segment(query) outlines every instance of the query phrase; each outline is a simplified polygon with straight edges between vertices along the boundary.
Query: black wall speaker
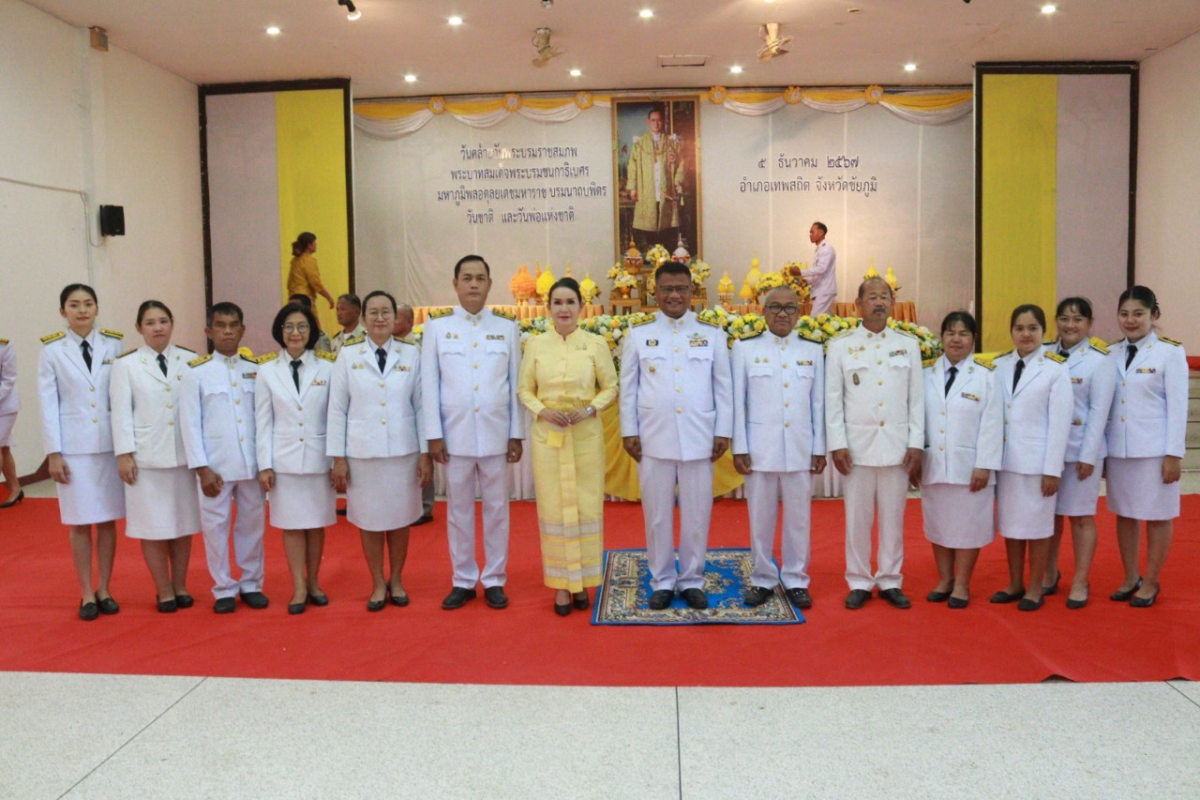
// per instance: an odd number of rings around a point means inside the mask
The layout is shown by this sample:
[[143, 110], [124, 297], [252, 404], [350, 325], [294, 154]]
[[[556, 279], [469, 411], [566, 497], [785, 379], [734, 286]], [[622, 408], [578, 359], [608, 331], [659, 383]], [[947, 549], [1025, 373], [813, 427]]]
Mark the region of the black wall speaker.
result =
[[125, 227], [124, 210], [122, 206], [104, 205], [100, 205], [100, 227], [101, 235], [106, 236], [121, 236], [125, 235]]

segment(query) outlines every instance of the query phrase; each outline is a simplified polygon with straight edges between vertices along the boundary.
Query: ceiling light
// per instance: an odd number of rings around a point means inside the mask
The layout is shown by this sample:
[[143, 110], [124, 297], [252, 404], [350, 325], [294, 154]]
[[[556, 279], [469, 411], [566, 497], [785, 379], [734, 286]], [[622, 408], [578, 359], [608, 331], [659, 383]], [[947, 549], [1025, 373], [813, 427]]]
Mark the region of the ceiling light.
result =
[[417, 75], [410, 73], [404, 76], [404, 80], [408, 83], [413, 83], [417, 81]]
[[356, 9], [349, 12], [347, 16], [348, 20], [354, 21], [360, 19], [362, 15], [361, 12]]
[[271, 36], [276, 36], [280, 35], [281, 31], [280, 27], [274, 26], [270, 26], [266, 28], [266, 33]]
[[1045, 15], [1051, 15], [1056, 13], [1057, 9], [1056, 5], [1051, 3], [1047, 3], [1041, 7], [1041, 13]]
[[910, 62], [904, 65], [904, 70], [907, 72], [915, 72], [917, 69], [917, 64]]
[[639, 13], [639, 17], [643, 19], [649, 19], [654, 16], [654, 12], [650, 9], [642, 9]]
[[571, 69], [569, 74], [573, 77], [580, 77], [582, 74], [581, 70], [576, 68], [577, 69]]
[[448, 23], [452, 26], [459, 26], [464, 22], [460, 16], [452, 16], [448, 18]]
[[347, 10], [347, 18], [352, 21], [360, 19], [362, 15], [360, 11], [357, 9], [353, 0], [337, 0], [337, 4], [340, 6], [344, 6]]
[[734, 65], [730, 67], [730, 72], [734, 74], [738, 74], [742, 73], [743, 69], [740, 65]]

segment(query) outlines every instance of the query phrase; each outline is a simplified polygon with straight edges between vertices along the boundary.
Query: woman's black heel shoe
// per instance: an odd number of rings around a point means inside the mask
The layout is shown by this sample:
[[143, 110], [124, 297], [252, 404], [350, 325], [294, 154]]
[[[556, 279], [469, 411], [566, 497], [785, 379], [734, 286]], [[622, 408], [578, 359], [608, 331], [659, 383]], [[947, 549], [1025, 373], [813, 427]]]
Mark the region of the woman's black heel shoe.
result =
[[25, 496], [23, 489], [21, 489], [15, 497], [11, 497], [3, 503], [0, 503], [0, 509], [8, 508], [13, 506], [22, 502]]
[[587, 610], [590, 606], [590, 599], [588, 593], [586, 590], [576, 593], [572, 596], [574, 608], [580, 610]]

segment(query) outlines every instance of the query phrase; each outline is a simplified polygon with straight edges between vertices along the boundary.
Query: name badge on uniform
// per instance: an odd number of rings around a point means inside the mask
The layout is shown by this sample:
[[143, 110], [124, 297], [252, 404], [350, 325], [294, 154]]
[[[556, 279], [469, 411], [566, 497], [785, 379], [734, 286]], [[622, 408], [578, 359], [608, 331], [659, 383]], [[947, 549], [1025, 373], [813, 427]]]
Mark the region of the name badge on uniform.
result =
[[351, 369], [363, 369], [365, 365], [360, 362], [356, 362], [352, 364], [351, 365]]
[[1156, 368], [1145, 368], [1138, 368], [1134, 371], [1139, 374], [1156, 374]]
[[505, 341], [505, 335], [501, 334], [490, 334], [485, 337], [489, 341]]
[[1082, 384], [1083, 382], [1083, 378], [1081, 377], [1071, 377], [1071, 380], [1070, 378], [1072, 384]]
[[797, 366], [813, 366], [813, 361], [809, 360], [798, 360], [796, 363]]
[[394, 366], [394, 371], [406, 372], [411, 370], [411, 367], [406, 365], [398, 364]]
[[327, 385], [327, 381], [323, 380], [313, 380], [310, 386], [323, 386]]
[[659, 343], [657, 339], [650, 339], [646, 341], [646, 345], [652, 347], [658, 346]]
[[242, 373], [242, 379], [252, 380], [256, 378], [257, 374], [256, 372], [252, 372], [248, 373]]
[[980, 398], [973, 394], [962, 392], [961, 397], [972, 401], [979, 402]]
[[108, 359], [104, 359], [101, 364], [105, 364], [110, 365], [114, 363], [114, 359], [110, 358]]

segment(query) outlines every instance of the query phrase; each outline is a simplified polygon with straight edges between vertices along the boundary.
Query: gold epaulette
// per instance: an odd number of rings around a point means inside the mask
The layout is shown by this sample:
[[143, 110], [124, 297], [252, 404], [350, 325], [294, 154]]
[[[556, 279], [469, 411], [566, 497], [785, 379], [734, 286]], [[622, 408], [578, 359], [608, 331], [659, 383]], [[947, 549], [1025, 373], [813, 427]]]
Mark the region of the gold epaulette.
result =
[[931, 368], [937, 363], [938, 359], [937, 357], [933, 358], [927, 359], [922, 362], [923, 368]]
[[1109, 353], [1108, 348], [1104, 341], [1097, 337], [1091, 337], [1088, 342], [1092, 348], [1106, 355]]
[[1056, 352], [1050, 351], [1045, 351], [1044, 356], [1057, 363], [1062, 364], [1066, 363], [1067, 359]]
[[268, 363], [278, 358], [278, 351], [273, 351], [261, 355], [253, 359], [254, 364], [262, 365]]
[[631, 327], [635, 327], [653, 322], [656, 320], [656, 312], [648, 314], [645, 318], [633, 322]]
[[723, 327], [720, 323], [709, 319], [702, 318], [698, 316], [697, 320], [699, 323], [719, 328]]
[[1158, 336], [1159, 340], [1173, 346], [1182, 346], [1181, 342], [1162, 336]]
[[336, 362], [337, 356], [333, 353], [323, 350], [314, 350], [314, 355], [318, 358], [331, 362]]
[[48, 344], [65, 337], [66, 333], [63, 331], [58, 331], [58, 332], [41, 337], [41, 342], [44, 344]]
[[359, 344], [365, 341], [365, 335], [358, 335], [360, 336], [355, 336], [348, 339], [344, 340], [343, 344], [343, 348]]
[[978, 365], [990, 371], [995, 369], [994, 362], [979, 355], [974, 355], [974, 362]]
[[427, 313], [427, 319], [436, 319], [453, 314], [453, 308], [449, 307], [432, 310]]
[[890, 328], [891, 331], [895, 333], [907, 336], [913, 340], [920, 341], [919, 337], [912, 333], [906, 330], [896, 327], [898, 328]]
[[208, 354], [192, 360], [188, 362], [189, 367], [195, 368], [204, 364], [212, 360], [212, 354]]
[[849, 334], [853, 333], [858, 328], [849, 328], [838, 332], [830, 338], [826, 340], [826, 344], [830, 343], [844, 337]]
[[516, 321], [516, 314], [513, 312], [505, 309], [493, 308], [492, 313], [497, 316], [513, 321]]
[[127, 350], [116, 357], [118, 358], [123, 358], [137, 352], [139, 348], [135, 347]]
[[101, 328], [100, 333], [105, 336], [111, 338], [121, 340], [125, 336], [121, 332], [108, 329]]
[[10, 343], [8, 339], [0, 339], [0, 345], [7, 345]]
[[258, 364], [259, 363], [257, 358], [251, 355], [247, 355], [241, 354], [241, 358], [246, 361], [250, 363]]
[[393, 341], [398, 342], [404, 344], [415, 346], [415, 342], [413, 342], [403, 337], [393, 336]]
[[193, 350], [189, 348], [177, 345], [176, 344], [176, 348], [190, 353], [196, 354], [196, 351]]
[[758, 337], [763, 335], [764, 331], [756, 331], [751, 333], [744, 335], [740, 337], [733, 337], [740, 341], [747, 341]]

